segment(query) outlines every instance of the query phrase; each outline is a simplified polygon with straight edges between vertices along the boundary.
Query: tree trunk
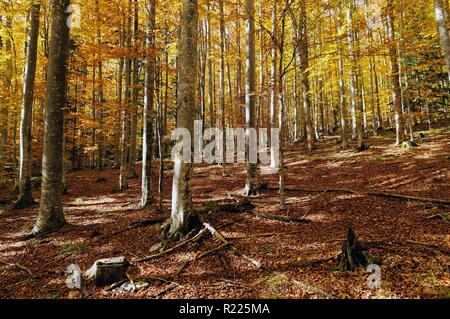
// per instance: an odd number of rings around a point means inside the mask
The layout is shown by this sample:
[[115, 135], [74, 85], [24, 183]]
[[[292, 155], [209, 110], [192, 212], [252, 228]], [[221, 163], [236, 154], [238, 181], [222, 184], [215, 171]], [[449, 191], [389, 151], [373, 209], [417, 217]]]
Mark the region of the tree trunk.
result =
[[341, 149], [348, 149], [347, 123], [346, 100], [346, 93], [344, 71], [344, 67], [343, 52], [341, 36], [343, 30], [342, 21], [342, 1], [340, 1], [338, 7], [337, 13], [338, 17], [338, 52], [339, 56], [338, 65], [339, 87], [339, 106], [341, 126]]
[[23, 99], [21, 116], [20, 135], [20, 147], [19, 180], [20, 193], [18, 201], [14, 208], [25, 208], [35, 203], [32, 195], [31, 172], [31, 166], [32, 120], [35, 80], [37, 57], [37, 50], [39, 31], [39, 24], [40, 2], [34, 2], [31, 7], [30, 16], [30, 26], [27, 43], [26, 62], [23, 91]]
[[[179, 54], [179, 93], [177, 111], [177, 127], [187, 129], [193, 137], [194, 135], [194, 119], [196, 100], [197, 52], [198, 10], [198, 0], [183, 0], [183, 8]], [[190, 163], [186, 163], [179, 152], [175, 154], [174, 163], [174, 169], [172, 195], [171, 226], [169, 232], [169, 237], [176, 239], [189, 232], [189, 222], [193, 209], [191, 187], [190, 183], [193, 170], [192, 167], [192, 151], [191, 154]]]
[[[247, 14], [246, 25], [246, 90], [245, 94], [246, 104], [246, 126], [247, 130], [253, 129], [256, 125], [255, 120], [255, 75], [255, 43], [254, 0], [246, 0], [246, 10]], [[257, 164], [250, 162], [250, 152], [255, 150], [250, 149], [248, 142], [246, 147], [247, 151], [246, 153], [247, 159], [247, 179], [244, 191], [245, 196], [256, 195], [257, 177]], [[246, 136], [250, 139], [250, 133], [248, 131]]]
[[61, 202], [63, 165], [63, 122], [64, 120], [63, 111], [66, 106], [67, 75], [66, 62], [68, 54], [69, 34], [69, 29], [67, 25], [68, 14], [66, 11], [69, 4], [69, 0], [51, 0], [52, 11], [51, 20], [51, 34], [46, 91], [46, 99], [44, 117], [45, 124], [42, 169], [42, 187], [39, 216], [32, 232], [36, 234], [58, 229], [66, 223]]
[[397, 48], [395, 38], [395, 29], [393, 11], [393, 7], [392, 0], [388, 0], [387, 13], [387, 21], [389, 44], [389, 51], [391, 62], [391, 72], [392, 92], [393, 104], [395, 113], [396, 135], [396, 145], [401, 145], [405, 140], [404, 124], [404, 120], [401, 101], [401, 90], [399, 78], [399, 68], [397, 56]]
[[304, 124], [305, 122], [306, 136], [306, 140], [308, 152], [311, 153], [313, 149], [314, 143], [312, 122], [311, 113], [311, 98], [310, 93], [309, 70], [308, 32], [307, 27], [306, 5], [304, 1], [302, 1], [300, 11], [301, 17], [299, 26], [300, 30], [299, 34], [300, 34], [301, 39], [299, 55], [300, 77], [301, 87], [302, 85]]
[[[447, 14], [445, 13], [445, 9], [443, 0], [435, 0], [435, 8], [436, 20], [438, 27], [440, 38], [442, 49], [447, 67], [448, 77], [448, 86], [450, 89], [450, 39], [448, 31], [448, 27]], [[444, 115], [446, 121], [447, 119], [447, 103], [444, 103]]]
[[[279, 89], [278, 87], [277, 66], [277, 55], [278, 49], [276, 41], [277, 37], [277, 0], [273, 1], [272, 22], [272, 37], [271, 60], [271, 71], [270, 94], [270, 129], [275, 127], [276, 119], [276, 111], [277, 99], [278, 95], [277, 93]], [[275, 158], [274, 159], [275, 153], [272, 148], [273, 146], [271, 143], [271, 168], [276, 168], [276, 164], [279, 160]]]
[[[137, 145], [137, 129], [138, 107], [138, 97], [139, 91], [138, 87], [139, 83], [139, 78], [138, 61], [136, 57], [132, 61], [132, 84], [131, 109], [130, 134], [130, 148], [128, 168], [128, 178], [137, 178], [136, 167]], [[133, 43], [133, 47], [137, 47], [138, 34], [139, 30], [138, 23], [138, 4], [137, 0], [134, 0], [134, 10]]]
[[143, 117], [143, 144], [142, 149], [143, 153], [142, 166], [142, 182], [141, 189], [142, 193], [141, 204], [141, 208], [149, 208], [152, 202], [152, 167], [153, 145], [153, 118], [155, 75], [155, 55], [153, 51], [155, 44], [155, 39], [154, 34], [156, 15], [156, 0], [150, 0], [148, 3], [148, 19], [147, 24], [146, 47], [147, 50], [145, 72], [145, 91]]

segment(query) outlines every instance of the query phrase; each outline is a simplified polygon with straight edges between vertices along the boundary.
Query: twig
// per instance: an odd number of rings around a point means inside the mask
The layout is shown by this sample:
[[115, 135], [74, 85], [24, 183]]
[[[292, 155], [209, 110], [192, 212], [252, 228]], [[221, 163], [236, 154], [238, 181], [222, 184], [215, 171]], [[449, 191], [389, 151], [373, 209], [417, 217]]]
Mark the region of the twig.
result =
[[299, 218], [283, 216], [279, 215], [274, 215], [262, 213], [258, 213], [251, 211], [249, 213], [256, 217], [260, 217], [266, 219], [284, 222], [288, 222], [288, 223], [292, 222], [301, 223], [310, 223], [311, 221], [307, 219], [303, 218]]
[[35, 279], [39, 277], [40, 276], [35, 275], [30, 269], [25, 266], [22, 265], [18, 263], [8, 263], [1, 261], [0, 260], [0, 264], [2, 264], [6, 266], [9, 266], [17, 268], [22, 271], [27, 272], [28, 275], [33, 279]]

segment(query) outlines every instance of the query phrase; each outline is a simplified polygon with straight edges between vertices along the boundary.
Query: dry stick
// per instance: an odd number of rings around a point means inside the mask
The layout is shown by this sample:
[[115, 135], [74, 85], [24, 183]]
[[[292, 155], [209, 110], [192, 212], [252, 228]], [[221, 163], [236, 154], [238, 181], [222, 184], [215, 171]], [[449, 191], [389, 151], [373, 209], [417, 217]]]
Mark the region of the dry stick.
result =
[[[286, 188], [286, 191], [288, 191], [313, 192], [311, 193], [318, 192], [328, 193], [331, 192], [341, 192], [354, 194], [361, 195], [366, 195], [386, 197], [408, 200], [424, 202], [436, 203], [446, 205], [450, 205], [450, 200], [423, 197], [419, 197], [407, 195], [394, 194], [390, 193], [382, 192], [364, 191], [360, 191], [348, 189], [335, 188], [323, 190], [324, 189], [317, 189], [295, 188]], [[273, 190], [277, 190], [277, 188], [272, 187], [268, 187], [268, 189]]]
[[210, 224], [204, 223], [205, 228], [215, 237], [221, 241], [225, 244], [229, 245], [235, 254], [243, 258], [256, 267], [256, 268], [264, 270], [271, 274], [277, 274], [284, 277], [289, 279], [293, 283], [301, 287], [306, 290], [323, 296], [330, 299], [335, 299], [336, 297], [329, 293], [321, 289], [300, 281], [290, 279], [284, 275], [273, 271], [263, 265], [258, 261], [240, 252], [234, 245], [230, 244], [220, 232], [215, 229]]
[[201, 236], [205, 233], [206, 229], [202, 229], [199, 233], [190, 239], [189, 239], [178, 244], [172, 247], [171, 248], [157, 254], [142, 258], [135, 261], [136, 263], [143, 262], [156, 258], [160, 257], [169, 253], [185, 245], [198, 240]]
[[253, 259], [240, 252], [235, 246], [230, 244], [220, 232], [210, 225], [206, 223], [202, 223], [208, 231], [215, 237], [224, 243], [224, 244], [229, 245], [235, 254], [240, 256], [249, 262], [253, 264], [256, 268], [260, 269], [263, 266], [260, 262]]
[[274, 215], [262, 213], [258, 213], [251, 211], [249, 213], [256, 217], [260, 217], [266, 219], [279, 221], [286, 222], [291, 223], [289, 222], [306, 223], [310, 223], [311, 221], [307, 219], [303, 218], [299, 218], [283, 216], [279, 215]]
[[219, 251], [224, 248], [229, 246], [231, 244], [227, 243], [227, 244], [223, 244], [218, 247], [212, 249], [204, 253], [200, 254], [196, 254], [196, 255], [191, 262], [191, 260], [186, 261], [179, 270], [178, 269], [177, 275], [180, 275], [184, 270], [193, 265], [199, 260], [214, 253]]
[[16, 267], [17, 268], [28, 273], [29, 276], [34, 279], [38, 278], [38, 276], [33, 273], [30, 269], [18, 263], [8, 263], [1, 261], [0, 260], [0, 264], [2, 264], [6, 266]]

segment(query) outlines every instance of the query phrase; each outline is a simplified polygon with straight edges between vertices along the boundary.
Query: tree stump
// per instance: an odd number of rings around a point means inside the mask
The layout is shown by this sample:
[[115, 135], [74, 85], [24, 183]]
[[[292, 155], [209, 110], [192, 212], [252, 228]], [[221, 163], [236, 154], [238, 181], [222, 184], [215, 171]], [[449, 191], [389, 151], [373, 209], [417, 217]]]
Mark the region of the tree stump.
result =
[[344, 271], [353, 271], [360, 267], [366, 267], [368, 263], [363, 249], [361, 245], [358, 241], [353, 229], [349, 228], [347, 234], [347, 239], [343, 242], [342, 251], [340, 258], [340, 263], [339, 268]]
[[97, 260], [89, 270], [85, 274], [86, 279], [93, 279], [94, 284], [97, 286], [103, 286], [115, 283], [120, 281], [126, 279], [125, 272], [129, 264], [125, 257], [114, 257], [105, 259]]

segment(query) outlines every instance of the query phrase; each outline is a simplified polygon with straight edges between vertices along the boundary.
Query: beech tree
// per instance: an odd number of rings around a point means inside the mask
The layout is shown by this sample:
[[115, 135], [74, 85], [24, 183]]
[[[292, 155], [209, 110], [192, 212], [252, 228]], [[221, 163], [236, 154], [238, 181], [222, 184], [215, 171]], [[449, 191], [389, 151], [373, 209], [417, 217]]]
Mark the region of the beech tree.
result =
[[[178, 57], [179, 61], [179, 80], [177, 115], [177, 127], [188, 130], [193, 138], [194, 134], [194, 118], [196, 102], [197, 47], [198, 33], [198, 0], [183, 0], [183, 8], [181, 28], [181, 32]], [[192, 151], [190, 163], [184, 162], [181, 152], [175, 152], [174, 165], [174, 171], [172, 191], [172, 200], [171, 221], [169, 233], [169, 237], [176, 238], [186, 234], [190, 231], [188, 222], [193, 211], [191, 187], [192, 165]]]
[[154, 47], [155, 49], [155, 39], [154, 34], [156, 15], [156, 0], [152, 0], [148, 2], [147, 10], [148, 10], [146, 38], [146, 47], [145, 84], [145, 90], [143, 116], [143, 140], [142, 183], [142, 192], [141, 207], [148, 209], [152, 202], [152, 164], [153, 142], [153, 118], [155, 79], [155, 71], [156, 65]]
[[[246, 0], [245, 8], [247, 13], [246, 24], [246, 88], [245, 93], [246, 111], [245, 115], [248, 141], [251, 138], [249, 130], [256, 128], [255, 113], [255, 107], [256, 103], [255, 94], [255, 79], [256, 75], [255, 66], [255, 26], [254, 15], [255, 9], [253, 0]], [[257, 164], [250, 162], [250, 153], [249, 144], [248, 142], [246, 147], [247, 167], [247, 176], [246, 185], [244, 191], [244, 195], [247, 196], [256, 195], [257, 177]]]
[[30, 25], [27, 44], [26, 63], [23, 90], [23, 99], [21, 116], [20, 137], [20, 150], [19, 173], [19, 180], [20, 194], [17, 202], [14, 208], [24, 208], [34, 204], [32, 192], [31, 175], [31, 153], [32, 131], [32, 115], [34, 95], [38, 43], [39, 29], [39, 24], [40, 2], [32, 2], [30, 12]]
[[61, 228], [66, 223], [61, 202], [62, 190], [63, 160], [63, 141], [64, 133], [63, 129], [64, 117], [64, 110], [67, 100], [66, 94], [67, 90], [67, 68], [66, 64], [68, 55], [69, 35], [69, 29], [67, 24], [69, 0], [51, 0], [50, 4], [52, 12], [51, 19], [51, 31], [47, 77], [45, 110], [44, 114], [45, 122], [42, 167], [42, 186], [39, 215], [36, 223], [32, 231], [33, 234], [43, 233]]

